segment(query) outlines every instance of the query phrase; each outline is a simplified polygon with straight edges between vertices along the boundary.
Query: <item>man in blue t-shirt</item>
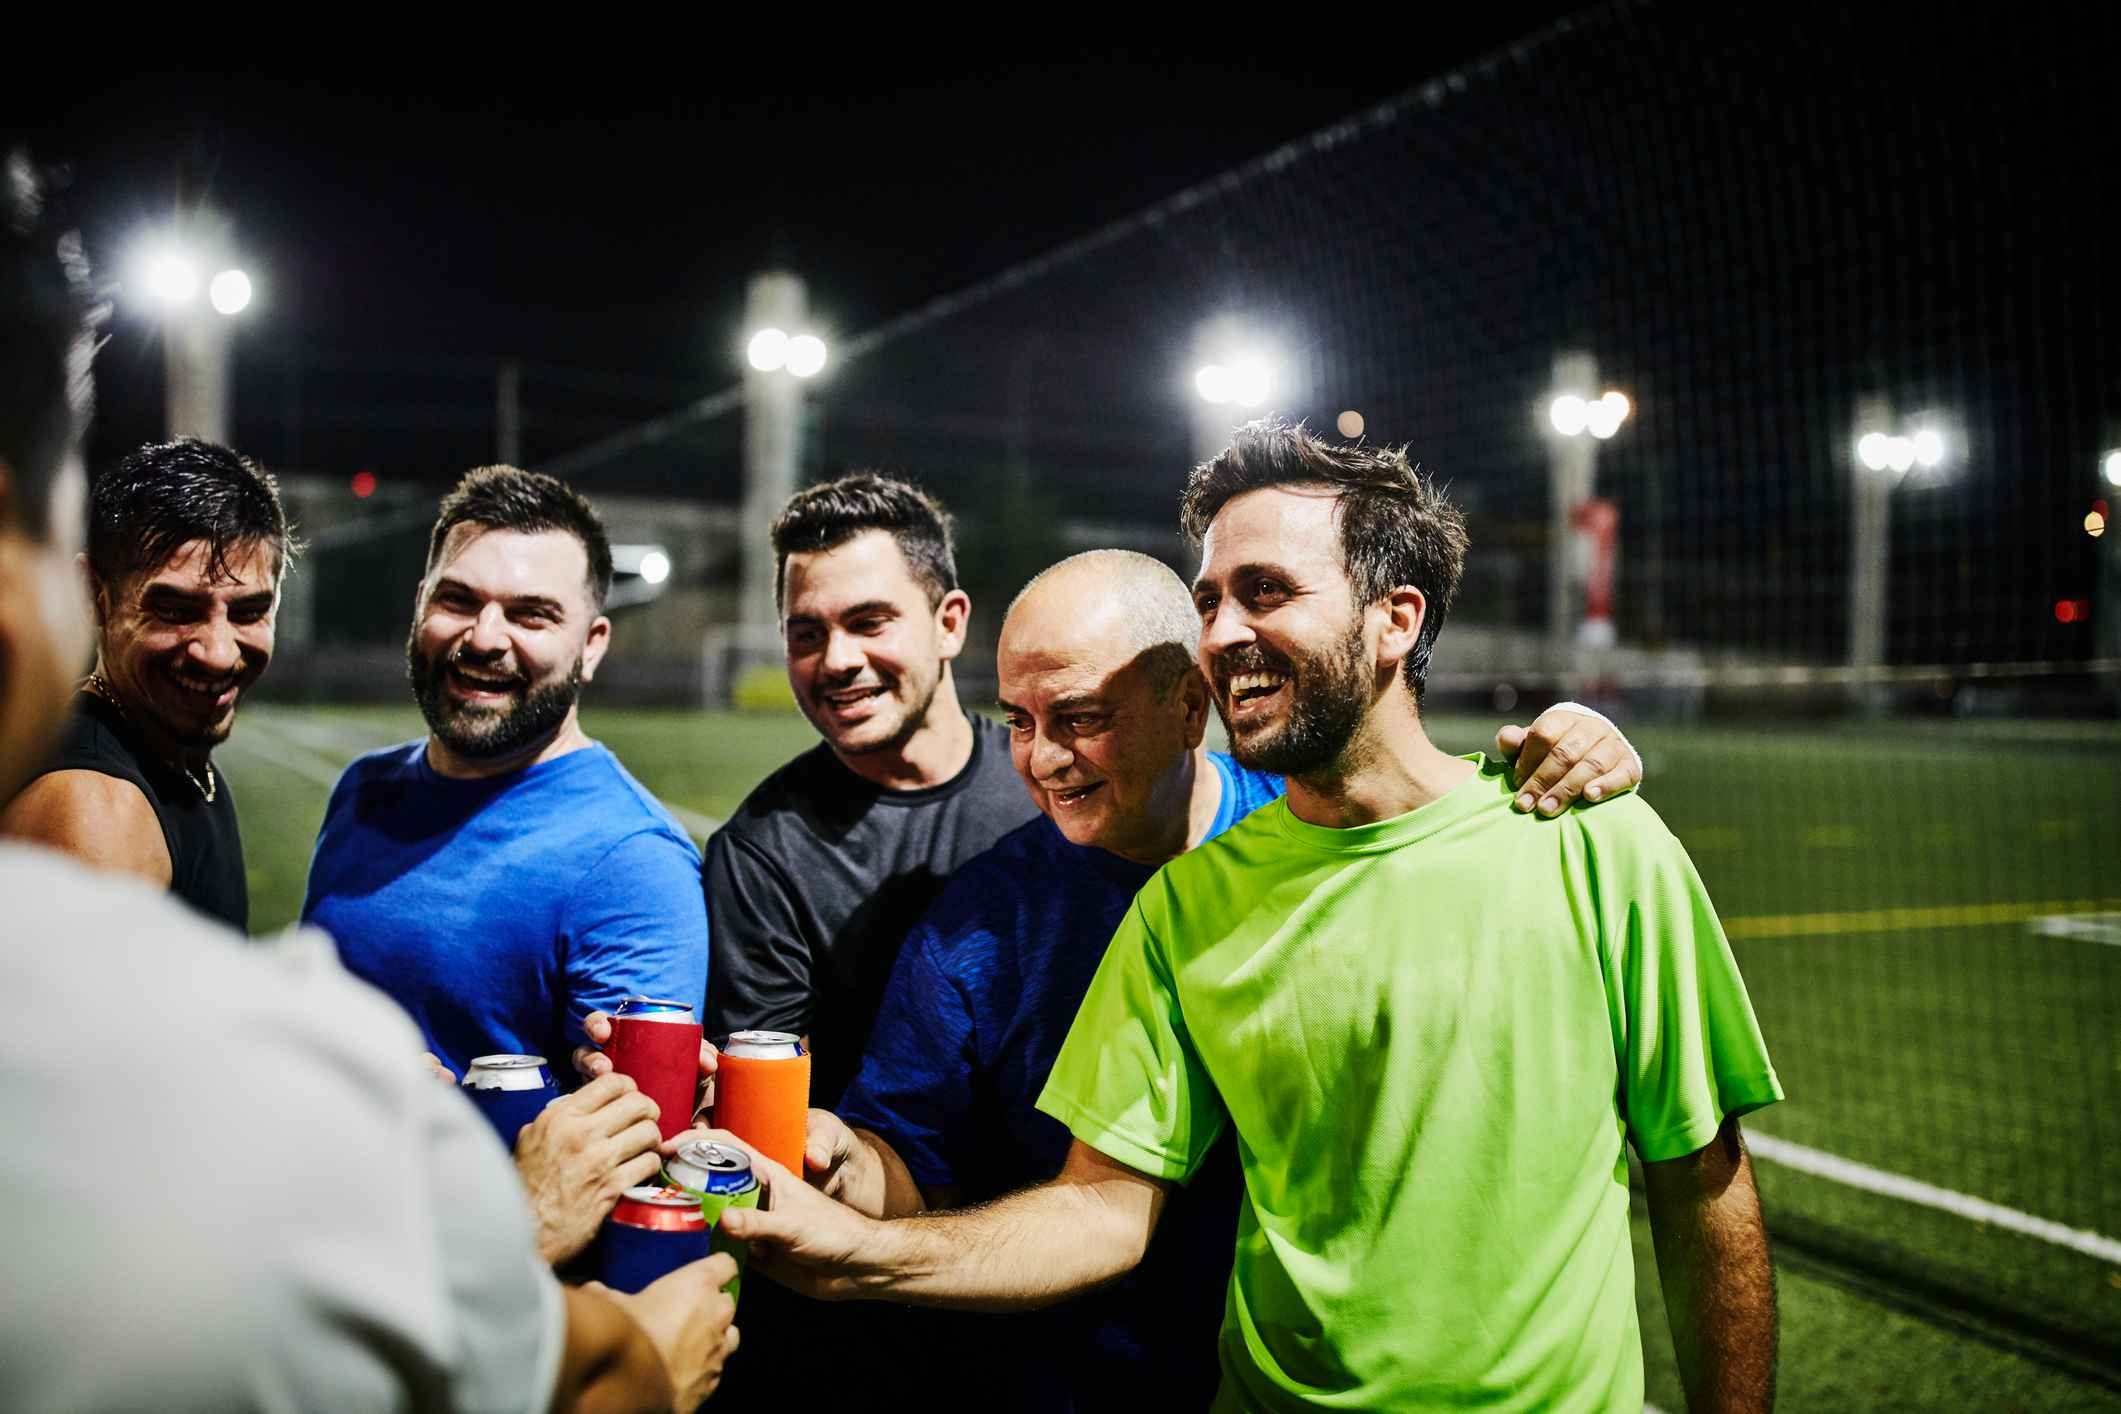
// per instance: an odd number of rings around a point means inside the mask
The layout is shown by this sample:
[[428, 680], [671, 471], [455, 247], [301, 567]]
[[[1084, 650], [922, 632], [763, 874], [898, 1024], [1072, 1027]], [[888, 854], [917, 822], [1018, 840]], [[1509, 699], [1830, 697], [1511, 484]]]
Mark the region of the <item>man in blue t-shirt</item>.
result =
[[[1189, 590], [1169, 568], [1145, 554], [1101, 549], [1067, 559], [1035, 578], [1008, 610], [996, 659], [1015, 766], [1042, 813], [961, 868], [901, 949], [860, 1069], [835, 1115], [813, 1110], [807, 1164], [824, 1191], [873, 1216], [896, 1216], [995, 1197], [1057, 1173], [1071, 1146], [1069, 1130], [1034, 1105], [1125, 909], [1157, 868], [1282, 794], [1283, 782], [1202, 747], [1210, 697], [1195, 664], [1199, 621]], [[1240, 1169], [1227, 1135], [1188, 1187], [1173, 1191], [1145, 1260], [1119, 1283], [1050, 1309], [999, 1321], [958, 1377], [986, 1383], [997, 1408], [1103, 1408], [1117, 1395], [1167, 1408], [1206, 1408], [1220, 1380], [1215, 1348], [1241, 1197]], [[1601, 794], [1634, 781], [1631, 759]], [[1629, 754], [1617, 736], [1603, 746]]]
[[[424, 740], [365, 755], [349, 766], [332, 793], [313, 858], [303, 917], [333, 935], [347, 968], [391, 995], [415, 1019], [440, 1066], [459, 1074], [476, 1055], [541, 1053], [563, 1087], [581, 1083], [566, 1060], [585, 1039], [580, 1019], [634, 994], [698, 1002], [704, 992], [708, 938], [696, 847], [673, 818], [578, 722], [578, 696], [607, 651], [611, 625], [601, 612], [612, 574], [609, 545], [595, 511], [563, 482], [511, 467], [474, 470], [441, 504], [407, 649], [409, 677], [431, 734]], [[616, 1174], [637, 1183], [654, 1170], [654, 1137], [610, 1156]]]

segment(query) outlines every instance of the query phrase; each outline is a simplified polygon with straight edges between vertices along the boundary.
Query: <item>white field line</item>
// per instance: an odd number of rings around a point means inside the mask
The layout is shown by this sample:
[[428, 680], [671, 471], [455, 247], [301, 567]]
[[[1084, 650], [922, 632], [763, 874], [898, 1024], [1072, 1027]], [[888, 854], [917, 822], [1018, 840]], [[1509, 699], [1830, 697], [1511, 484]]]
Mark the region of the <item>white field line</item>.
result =
[[2074, 939], [2112, 946], [2121, 946], [2121, 912], [2106, 911], [2043, 916], [2029, 921], [2030, 930], [2040, 935]]
[[335, 785], [343, 767], [343, 762], [336, 762], [282, 736], [276, 728], [257, 721], [254, 713], [236, 732], [231, 733], [224, 748], [249, 753], [289, 770], [305, 779], [329, 789]]
[[1965, 1194], [1878, 1169], [1819, 1150], [1792, 1143], [1749, 1129], [1744, 1138], [1752, 1154], [1778, 1164], [1865, 1191], [1887, 1196], [2060, 1246], [2111, 1264], [2121, 1265], [2121, 1241], [2098, 1233], [2072, 1227]]
[[[249, 749], [255, 754], [328, 788], [335, 784], [345, 764], [363, 752], [374, 749], [375, 744], [354, 734], [335, 730], [316, 722], [296, 723], [279, 714], [269, 714], [253, 711], [228, 741], [229, 746]], [[721, 821], [663, 800], [664, 807], [697, 838], [704, 839], [720, 827]], [[337, 762], [319, 752], [318, 747], [332, 748], [339, 757]]]

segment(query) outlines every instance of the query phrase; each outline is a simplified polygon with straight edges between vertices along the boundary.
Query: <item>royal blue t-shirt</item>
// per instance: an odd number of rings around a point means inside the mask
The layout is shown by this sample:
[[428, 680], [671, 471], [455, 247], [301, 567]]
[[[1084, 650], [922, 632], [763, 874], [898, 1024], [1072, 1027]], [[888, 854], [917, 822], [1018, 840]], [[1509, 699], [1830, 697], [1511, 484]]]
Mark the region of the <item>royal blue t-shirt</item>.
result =
[[424, 740], [365, 755], [348, 766], [332, 793], [313, 856], [303, 918], [331, 934], [348, 969], [393, 997], [419, 1025], [431, 1050], [459, 1076], [473, 1057], [494, 1053], [544, 1054], [563, 1090], [579, 1084], [568, 1058], [583, 1039], [580, 1017], [636, 994], [700, 1003], [704, 995], [708, 936], [697, 849], [676, 821], [603, 745], [594, 744], [500, 778], [469, 781], [441, 777], [426, 761]]
[[[974, 1202], [1050, 1178], [1062, 1168], [1072, 1135], [1034, 1105], [1112, 935], [1136, 893], [1155, 871], [1102, 850], [1071, 844], [1044, 815], [1013, 831], [960, 869], [901, 950], [858, 1075], [839, 1106], [842, 1120], [884, 1136], [923, 1185], [949, 1185]], [[1116, 1397], [1172, 1408], [1207, 1408], [1220, 1381], [1216, 1350], [1243, 1186], [1231, 1136], [1227, 1132], [1189, 1186], [1172, 1194], [1144, 1261], [1121, 1282], [1031, 1315], [996, 1318], [991, 1366], [1009, 1388], [994, 1395], [995, 1407], [1054, 1409], [1108, 1407]], [[1209, 838], [1283, 793], [1283, 782], [1210, 752], [1223, 794]]]

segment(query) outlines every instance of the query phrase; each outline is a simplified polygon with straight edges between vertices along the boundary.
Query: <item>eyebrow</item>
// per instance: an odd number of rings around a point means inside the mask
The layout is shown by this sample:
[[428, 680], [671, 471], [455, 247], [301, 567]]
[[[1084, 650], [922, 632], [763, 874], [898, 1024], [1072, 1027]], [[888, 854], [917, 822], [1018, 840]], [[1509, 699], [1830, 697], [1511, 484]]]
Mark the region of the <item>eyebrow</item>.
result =
[[[891, 601], [878, 599], [862, 602], [840, 611], [834, 617], [842, 619], [855, 617], [868, 613], [899, 613], [899, 607]], [[791, 624], [814, 624], [823, 622], [826, 616], [811, 614], [790, 614], [786, 621]]]
[[[1253, 577], [1268, 576], [1293, 582], [1293, 575], [1285, 568], [1268, 562], [1249, 562], [1233, 568], [1226, 577], [1234, 583]], [[1204, 575], [1194, 580], [1193, 591], [1196, 595], [1206, 589], [1213, 589], [1218, 586]]]
[[[142, 592], [143, 600], [190, 605], [211, 603], [212, 595], [172, 584], [154, 583], [145, 587]], [[233, 606], [244, 607], [271, 603], [275, 591], [262, 589], [231, 601]]]
[[476, 598], [495, 599], [511, 607], [535, 609], [557, 619], [566, 619], [565, 604], [548, 596], [532, 594], [520, 595], [487, 595], [467, 584], [446, 575], [437, 580], [434, 592], [438, 593], [446, 589], [454, 590]]

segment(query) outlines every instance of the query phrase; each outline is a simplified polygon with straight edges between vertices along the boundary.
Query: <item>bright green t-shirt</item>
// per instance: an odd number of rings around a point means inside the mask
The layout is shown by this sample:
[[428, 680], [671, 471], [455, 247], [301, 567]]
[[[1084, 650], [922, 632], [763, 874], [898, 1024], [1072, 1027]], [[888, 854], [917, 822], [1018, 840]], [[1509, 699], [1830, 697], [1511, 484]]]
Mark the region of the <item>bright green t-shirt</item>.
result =
[[1185, 1180], [1227, 1123], [1234, 1123], [1246, 1184], [1221, 1344], [1221, 1409], [1640, 1409], [1642, 1389], [1623, 1140], [1651, 1162], [1690, 1154], [1712, 1140], [1723, 1119], [1782, 1097], [1728, 944], [1687, 855], [1647, 804], [1632, 795], [1550, 820], [1513, 811], [1507, 766], [1487, 764], [1439, 800], [1395, 819], [1348, 830], [1306, 825], [1280, 800], [1164, 868], [1145, 885], [1116, 934], [1038, 1103], [1092, 1148], [1154, 1177]]

